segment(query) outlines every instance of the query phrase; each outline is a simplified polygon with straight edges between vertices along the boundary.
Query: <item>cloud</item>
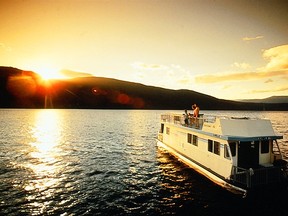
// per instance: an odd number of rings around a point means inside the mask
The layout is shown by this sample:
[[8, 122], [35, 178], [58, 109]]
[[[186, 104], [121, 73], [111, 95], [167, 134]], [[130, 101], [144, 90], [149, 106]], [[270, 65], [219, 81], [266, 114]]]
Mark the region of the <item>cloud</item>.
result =
[[13, 49], [9, 46], [8, 46], [4, 43], [0, 43], [0, 48], [5, 50], [6, 51], [11, 52], [12, 50]]
[[148, 64], [141, 62], [135, 62], [131, 64], [132, 67], [139, 70], [139, 69], [142, 70], [154, 71], [157, 70], [163, 70], [168, 69], [168, 67], [164, 65], [156, 64]]
[[288, 70], [281, 70], [279, 71], [259, 72], [246, 72], [229, 74], [209, 75], [205, 75], [196, 77], [195, 80], [198, 83], [213, 83], [229, 81], [235, 81], [256, 79], [263, 78], [267, 78], [277, 76], [287, 76], [288, 74]]
[[265, 37], [263, 36], [257, 36], [255, 37], [245, 37], [241, 39], [244, 41], [251, 41], [255, 40], [262, 39]]
[[180, 77], [180, 78], [175, 81], [180, 84], [187, 85], [191, 83], [191, 78], [190, 77], [184, 76], [185, 77]]
[[[226, 74], [228, 73], [219, 74], [213, 75], [215, 74], [208, 74], [195, 77], [196, 83], [213, 83], [229, 81], [236, 81], [269, 78], [278, 76], [282, 76], [287, 79], [288, 73], [288, 45], [283, 45], [268, 49], [263, 51], [263, 58], [269, 62], [265, 66], [260, 68], [256, 71], [246, 72], [234, 73]], [[243, 63], [239, 63], [235, 62], [233, 66], [245, 69], [244, 68], [249, 66], [249, 64]]]
[[247, 69], [252, 67], [247, 63], [243, 62], [243, 63], [234, 62], [232, 65], [232, 67], [234, 67], [246, 70]]
[[266, 71], [277, 70], [288, 69], [288, 45], [281, 45], [283, 46], [279, 46], [271, 48], [267, 50], [264, 50], [263, 54], [263, 58], [267, 60], [268, 60], [268, 62], [264, 69]]
[[268, 83], [275, 82], [271, 79], [269, 79], [264, 82], [264, 83]]
[[283, 87], [272, 89], [258, 90], [253, 90], [246, 93], [265, 93], [274, 92], [272, 93], [277, 92], [281, 92], [286, 91], [288, 90], [288, 86], [283, 86]]
[[88, 77], [93, 76], [92, 74], [83, 72], [79, 72], [68, 70], [61, 70], [60, 73], [65, 76], [69, 78], [84, 77]]
[[170, 87], [173, 86], [182, 87], [188, 86], [193, 82], [194, 78], [189, 70], [179, 65], [173, 64], [169, 65], [155, 64], [149, 64], [141, 62], [136, 62], [131, 64], [131, 65], [136, 71], [134, 75], [137, 76], [137, 81], [141, 82], [142, 83], [147, 83], [151, 84], [151, 80], [153, 84], [153, 85], [172, 88]]
[[223, 90], [228, 89], [232, 87], [232, 85], [226, 85], [222, 87]]

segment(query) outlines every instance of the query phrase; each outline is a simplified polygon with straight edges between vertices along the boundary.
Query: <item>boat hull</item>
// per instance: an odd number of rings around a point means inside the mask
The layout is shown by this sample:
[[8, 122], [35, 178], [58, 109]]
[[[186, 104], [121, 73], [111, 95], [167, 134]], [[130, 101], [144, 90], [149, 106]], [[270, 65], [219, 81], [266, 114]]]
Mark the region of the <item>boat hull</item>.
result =
[[239, 194], [246, 195], [247, 191], [247, 190], [244, 189], [236, 186], [230, 183], [229, 184], [229, 180], [225, 181], [227, 180], [223, 179], [216, 175], [212, 172], [208, 170], [194, 162], [190, 159], [173, 148], [167, 145], [161, 141], [157, 139], [157, 145], [159, 149], [163, 149], [167, 151], [172, 155], [193, 169], [207, 178], [216, 184], [234, 193]]

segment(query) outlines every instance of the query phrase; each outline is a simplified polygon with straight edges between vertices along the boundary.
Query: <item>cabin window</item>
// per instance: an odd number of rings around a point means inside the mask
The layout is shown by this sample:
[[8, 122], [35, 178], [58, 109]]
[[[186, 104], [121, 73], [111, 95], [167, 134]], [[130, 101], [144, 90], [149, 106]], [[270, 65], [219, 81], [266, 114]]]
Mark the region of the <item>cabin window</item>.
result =
[[214, 153], [218, 155], [220, 155], [220, 143], [215, 141], [214, 142]]
[[198, 146], [198, 136], [194, 135], [193, 134], [193, 138], [192, 142], [193, 140], [192, 144], [196, 146]]
[[169, 135], [170, 135], [170, 128], [168, 127], [166, 127], [166, 134]]
[[174, 116], [174, 123], [180, 122], [180, 116]]
[[188, 132], [187, 137], [187, 142], [191, 144], [192, 142], [192, 134], [189, 134]]
[[208, 150], [209, 152], [213, 152], [213, 141], [212, 140], [208, 140]]
[[187, 142], [196, 146], [198, 146], [198, 136], [190, 134], [189, 132], [187, 135]]
[[216, 141], [210, 140], [208, 140], [208, 151], [211, 152], [216, 153], [214, 154], [220, 155], [220, 143]]
[[261, 152], [262, 154], [269, 153], [269, 140], [264, 140], [266, 141], [261, 141]]
[[224, 156], [226, 159], [230, 159], [230, 154], [229, 153], [228, 146], [226, 145], [224, 145]]
[[231, 142], [233, 143], [229, 143], [229, 145], [231, 152], [232, 156], [231, 154], [232, 157], [236, 156], [236, 142]]
[[161, 127], [160, 133], [163, 133], [164, 131], [164, 124], [162, 122]]

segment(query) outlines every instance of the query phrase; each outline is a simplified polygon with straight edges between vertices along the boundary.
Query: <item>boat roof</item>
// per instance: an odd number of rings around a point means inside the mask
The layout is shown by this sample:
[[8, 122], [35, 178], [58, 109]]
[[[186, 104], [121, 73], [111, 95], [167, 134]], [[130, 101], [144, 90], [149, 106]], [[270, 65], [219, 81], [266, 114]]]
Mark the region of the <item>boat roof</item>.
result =
[[266, 136], [257, 136], [251, 137], [253, 136], [246, 137], [242, 136], [226, 135], [221, 135], [207, 132], [203, 132], [203, 133], [211, 136], [220, 138], [224, 140], [231, 141], [239, 141], [243, 142], [252, 141], [269, 140], [283, 139], [283, 137], [282, 135]]
[[[284, 136], [276, 134], [269, 119], [265, 119], [245, 117], [235, 117], [223, 116], [201, 115], [197, 120], [198, 124], [194, 126], [186, 126], [196, 131], [213, 137], [217, 137], [221, 139], [232, 141], [248, 141], [271, 140], [282, 139]], [[184, 119], [182, 115], [169, 114], [169, 116], [166, 114], [164, 118], [173, 124], [179, 124], [179, 123], [183, 126]], [[162, 122], [163, 120], [163, 116], [161, 116]]]

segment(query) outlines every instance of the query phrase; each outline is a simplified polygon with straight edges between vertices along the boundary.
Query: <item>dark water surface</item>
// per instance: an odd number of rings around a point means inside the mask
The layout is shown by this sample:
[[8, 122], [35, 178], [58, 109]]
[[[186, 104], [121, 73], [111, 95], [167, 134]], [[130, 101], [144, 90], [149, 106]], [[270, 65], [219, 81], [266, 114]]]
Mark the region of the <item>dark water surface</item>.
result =
[[[117, 110], [17, 110], [1, 109], [0, 114], [1, 119], [0, 144], [0, 215], [170, 215], [284, 215], [288, 215], [288, 193], [275, 191], [273, 195], [255, 195], [249, 198], [245, 198], [231, 193], [217, 186], [168, 154], [157, 149], [155, 139], [160, 126], [159, 122], [160, 114], [164, 111]], [[288, 125], [287, 112], [217, 112], [217, 114], [225, 115], [263, 117], [270, 118], [276, 131], [284, 135], [284, 139], [279, 143], [286, 154], [288, 147]]]

